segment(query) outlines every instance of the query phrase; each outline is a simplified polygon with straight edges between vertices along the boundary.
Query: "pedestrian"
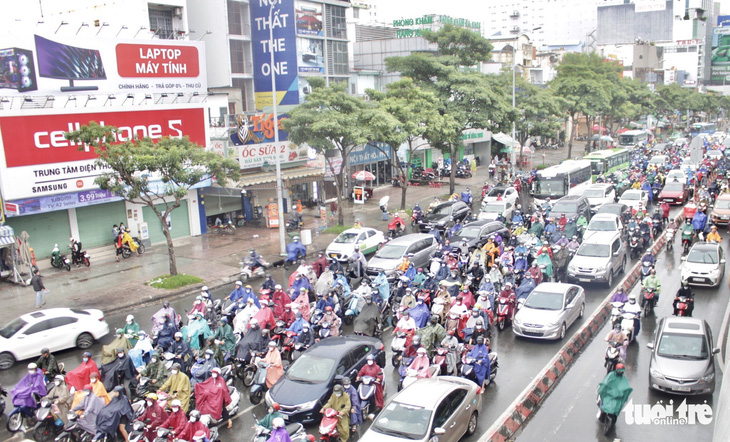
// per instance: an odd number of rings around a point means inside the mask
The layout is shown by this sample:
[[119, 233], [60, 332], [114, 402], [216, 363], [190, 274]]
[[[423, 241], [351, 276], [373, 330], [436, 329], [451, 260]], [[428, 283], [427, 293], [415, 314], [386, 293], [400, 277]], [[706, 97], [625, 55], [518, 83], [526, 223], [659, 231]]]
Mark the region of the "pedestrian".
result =
[[33, 289], [36, 293], [35, 309], [37, 309], [45, 305], [46, 303], [43, 298], [43, 294], [47, 294], [49, 292], [44, 285], [40, 273], [39, 269], [35, 268], [33, 271], [33, 275], [30, 281], [30, 285], [32, 285]]

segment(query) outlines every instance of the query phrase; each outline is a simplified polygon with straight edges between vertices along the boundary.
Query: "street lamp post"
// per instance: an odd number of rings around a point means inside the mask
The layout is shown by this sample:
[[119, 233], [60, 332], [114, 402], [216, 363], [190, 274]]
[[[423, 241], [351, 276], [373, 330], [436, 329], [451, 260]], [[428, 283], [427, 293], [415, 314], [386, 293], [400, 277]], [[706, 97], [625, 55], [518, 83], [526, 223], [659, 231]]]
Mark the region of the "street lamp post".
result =
[[269, 38], [270, 64], [271, 86], [272, 107], [274, 130], [275, 159], [276, 177], [276, 184], [278, 215], [280, 255], [285, 255], [286, 251], [286, 233], [283, 214], [284, 209], [283, 204], [281, 165], [279, 153], [279, 129], [276, 82], [274, 45], [273, 30], [273, 15], [278, 15], [279, 11], [278, 9], [274, 13], [274, 8], [275, 2], [272, 2], [269, 13]]

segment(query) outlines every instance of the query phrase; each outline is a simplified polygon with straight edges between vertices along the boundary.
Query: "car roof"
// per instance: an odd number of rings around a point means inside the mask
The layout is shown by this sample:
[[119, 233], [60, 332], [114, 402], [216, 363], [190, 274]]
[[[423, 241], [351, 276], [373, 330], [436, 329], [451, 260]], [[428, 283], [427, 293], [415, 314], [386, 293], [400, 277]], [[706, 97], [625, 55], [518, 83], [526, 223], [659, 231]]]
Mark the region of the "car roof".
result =
[[355, 233], [373, 230], [377, 230], [373, 228], [367, 227], [354, 227], [341, 232], [344, 233]]
[[720, 245], [716, 243], [700, 242], [699, 243], [695, 243], [692, 247], [692, 249], [696, 249], [702, 251], [717, 251], [720, 247]]
[[399, 403], [433, 409], [439, 402], [444, 397], [456, 388], [465, 387], [470, 390], [477, 386], [471, 381], [463, 378], [451, 376], [435, 376], [437, 377], [423, 378], [418, 380], [394, 396], [392, 400]]
[[622, 196], [627, 193], [639, 193], [644, 192], [640, 189], [627, 189], [622, 195]]
[[499, 222], [494, 220], [477, 220], [464, 225], [464, 227], [473, 227], [480, 226], [478, 227], [484, 226], [488, 224], [496, 223], [503, 224]]
[[[81, 309], [59, 308], [51, 308], [49, 309], [37, 310], [20, 316], [20, 318], [27, 322], [35, 322], [44, 319], [65, 316], [75, 316], [73, 317], [85, 316], [91, 312], [89, 310]], [[84, 313], [78, 313], [80, 312], [86, 312]]]
[[595, 220], [618, 220], [619, 216], [613, 213], [598, 213], [591, 218], [591, 222]]
[[418, 240], [430, 238], [434, 238], [433, 235], [428, 234], [424, 233], [413, 233], [396, 238], [389, 241], [386, 245], [409, 245]]
[[601, 206], [598, 210], [601, 211], [601, 209], [605, 209], [616, 208], [621, 207], [622, 210], [627, 210], [628, 208], [627, 204], [621, 203], [606, 203]]
[[370, 345], [374, 347], [378, 347], [383, 344], [378, 339], [366, 336], [353, 335], [343, 336], [332, 337], [322, 340], [310, 347], [306, 352], [311, 355], [342, 356], [348, 351], [362, 344]]
[[563, 283], [553, 282], [541, 282], [533, 291], [541, 290], [539, 291], [554, 293], [565, 293], [569, 288], [574, 287], [580, 287], [574, 284]]
[[720, 195], [719, 195], [716, 200], [729, 200], [730, 198], [730, 193], [724, 193]]
[[455, 204], [461, 202], [460, 200], [448, 200], [450, 201], [443, 202], [437, 205], [436, 208], [437, 208], [454, 205]]
[[583, 196], [581, 195], [568, 195], [559, 199], [556, 203], [563, 202], [568, 202], [568, 201], [572, 202], [579, 199], [583, 198]]
[[609, 187], [613, 187], [613, 184], [609, 183], [595, 183], [590, 186], [589, 185], [589, 189], [604, 189]]
[[705, 321], [699, 318], [687, 317], [681, 317], [669, 316], [664, 318], [663, 317], [661, 329], [664, 332], [674, 332], [686, 334], [690, 334], [705, 335]]
[[589, 244], [610, 245], [615, 238], [620, 237], [620, 233], [616, 231], [598, 231], [591, 234], [589, 238], [585, 238], [581, 245], [585, 244]]

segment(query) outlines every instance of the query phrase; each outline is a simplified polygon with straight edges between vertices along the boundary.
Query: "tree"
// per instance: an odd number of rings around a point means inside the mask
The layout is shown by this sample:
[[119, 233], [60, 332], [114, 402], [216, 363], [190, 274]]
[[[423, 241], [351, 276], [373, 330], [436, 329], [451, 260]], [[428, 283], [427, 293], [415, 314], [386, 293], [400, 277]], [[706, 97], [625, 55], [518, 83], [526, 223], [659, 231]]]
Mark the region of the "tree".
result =
[[103, 172], [93, 181], [102, 189], [112, 192], [128, 202], [148, 205], [159, 219], [167, 243], [171, 276], [178, 275], [173, 241], [166, 221], [173, 210], [180, 206], [181, 201], [192, 187], [211, 177], [215, 177], [220, 185], [224, 185], [228, 179], [237, 180], [239, 175], [239, 164], [234, 160], [208, 151], [186, 138], [175, 138], [165, 137], [155, 141], [149, 138], [120, 142], [117, 128], [112, 126], [101, 126], [93, 121], [87, 126], [82, 126], [79, 130], [65, 133], [65, 138], [79, 144], [79, 150], [83, 150], [86, 145], [92, 146], [98, 157], [96, 163]]
[[609, 111], [605, 114], [608, 120], [606, 124], [613, 128], [613, 124], [617, 122], [628, 122], [632, 120], [638, 119], [642, 116], [654, 112], [655, 108], [655, 103], [654, 94], [645, 83], [637, 79], [621, 78], [613, 92]]
[[[426, 142], [425, 140], [429, 133], [446, 130], [455, 131], [459, 129], [455, 120], [447, 115], [441, 115], [436, 104], [436, 98], [434, 94], [424, 90], [415, 85], [413, 79], [406, 77], [396, 82], [388, 84], [386, 93], [370, 90], [366, 91], [370, 99], [377, 108], [390, 115], [398, 124], [394, 128], [386, 126], [377, 131], [375, 138], [391, 145], [393, 161], [399, 176], [403, 177], [401, 184], [401, 210], [406, 210], [406, 198], [408, 183], [408, 171], [410, 164], [403, 164], [397, 156], [397, 149], [404, 142], [407, 146], [407, 156], [409, 163], [418, 147]], [[375, 121], [382, 119], [378, 115]]]
[[[437, 45], [437, 54], [419, 52], [407, 56], [386, 58], [387, 69], [392, 72], [400, 72], [403, 76], [412, 78], [416, 85], [434, 94], [440, 115], [452, 118], [457, 124], [439, 126], [428, 130], [426, 136], [432, 146], [449, 155], [454, 165], [462, 131], [469, 128], [497, 130], [508, 127], [517, 115], [493, 78], [470, 69], [479, 62], [488, 61], [493, 46], [479, 34], [462, 28], [446, 25], [438, 31], [423, 31], [423, 38]], [[452, 166], [450, 178], [450, 193], [454, 193], [456, 168]]]
[[[364, 144], [373, 139], [371, 126], [366, 123], [369, 103], [362, 99], [346, 94], [346, 83], [337, 83], [326, 86], [323, 78], [310, 78], [309, 82], [312, 89], [305, 102], [296, 107], [289, 112], [289, 118], [283, 121], [283, 129], [289, 132], [289, 139], [296, 144], [306, 144], [325, 155], [327, 166], [333, 174], [335, 185], [337, 190], [338, 216], [338, 225], [343, 225], [344, 221], [342, 202], [346, 181], [344, 173], [347, 169], [348, 156], [354, 147]], [[335, 149], [343, 159], [340, 171], [335, 170], [332, 157], [326, 154]], [[395, 126], [395, 121], [383, 121], [379, 124]]]

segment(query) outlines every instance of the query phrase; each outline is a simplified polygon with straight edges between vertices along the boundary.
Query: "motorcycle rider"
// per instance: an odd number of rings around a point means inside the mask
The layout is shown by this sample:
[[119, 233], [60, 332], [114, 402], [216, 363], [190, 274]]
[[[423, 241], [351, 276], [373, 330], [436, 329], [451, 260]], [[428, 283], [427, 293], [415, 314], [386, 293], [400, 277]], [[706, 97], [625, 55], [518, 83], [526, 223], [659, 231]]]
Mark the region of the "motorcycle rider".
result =
[[611, 298], [610, 301], [611, 303], [616, 302], [620, 302], [624, 304], [628, 302], [628, 297], [626, 293], [623, 288], [624, 287], [620, 287], [614, 294]]
[[475, 359], [474, 372], [477, 378], [477, 383], [482, 389], [480, 393], [484, 393], [484, 382], [487, 377], [490, 376], [491, 365], [489, 357], [489, 350], [486, 344], [485, 338], [479, 335], [476, 339], [476, 345], [469, 351], [468, 356]]
[[325, 312], [318, 322], [318, 325], [322, 326], [325, 322], [329, 324], [330, 336], [334, 337], [339, 336], [341, 320], [337, 315], [335, 315], [331, 306], [327, 306], [325, 309]]
[[443, 340], [446, 335], [446, 331], [441, 324], [439, 324], [437, 315], [433, 315], [425, 326], [417, 330], [417, 335], [421, 337], [421, 341], [428, 354], [433, 354], [435, 346]]
[[166, 428], [172, 430], [172, 435], [175, 436], [183, 432], [187, 423], [187, 418], [184, 411], [181, 408], [181, 403], [179, 399], [175, 399], [171, 401], [171, 411], [163, 423], [157, 428]]
[[643, 257], [641, 258], [640, 263], [648, 262], [650, 267], [654, 267], [656, 262], [655, 259], [654, 255], [652, 254], [651, 250], [647, 250], [647, 251]]
[[182, 337], [183, 337], [183, 333], [179, 331], [175, 333], [173, 342], [168, 350], [171, 353], [175, 355], [174, 361], [179, 363], [184, 367], [193, 356], [192, 352], [189, 346]]
[[350, 411], [352, 407], [349, 395], [345, 394], [342, 385], [336, 384], [333, 389], [333, 393], [322, 407], [320, 411], [322, 414], [326, 409], [331, 408], [338, 412], [339, 417], [337, 425], [337, 429], [341, 442], [346, 442], [349, 440], [350, 430]]
[[268, 272], [265, 276], [265, 280], [262, 284], [261, 287], [262, 292], [263, 290], [274, 291], [276, 286], [277, 285], [273, 279], [271, 274]]
[[342, 385], [344, 394], [349, 396], [351, 405], [350, 412], [350, 418], [351, 432], [355, 432], [358, 426], [363, 423], [363, 418], [360, 406], [360, 402], [358, 393], [354, 386], [351, 383], [351, 379], [346, 375], [342, 380]]
[[143, 412], [135, 419], [146, 424], [145, 429], [145, 437], [149, 440], [154, 440], [157, 428], [165, 422], [168, 417], [166, 412], [158, 402], [158, 396], [154, 393], [148, 393], [146, 396], [146, 406]]
[[311, 263], [311, 266], [315, 273], [318, 278], [321, 276], [324, 271], [328, 266], [327, 259], [322, 251], [318, 252], [318, 256], [317, 260]]
[[673, 315], [677, 316], [679, 313], [678, 306], [680, 297], [686, 297], [687, 309], [687, 313], [691, 318], [694, 307], [694, 294], [692, 290], [689, 286], [688, 281], [684, 280], [681, 285], [676, 294], [673, 303]]
[[78, 421], [79, 426], [87, 432], [92, 434], [96, 434], [97, 427], [96, 422], [96, 418], [98, 414], [105, 405], [104, 401], [93, 393], [92, 386], [87, 384], [83, 389], [83, 400], [71, 410], [73, 412], [82, 411], [82, 412]]
[[58, 424], [59, 420], [65, 424], [67, 420], [67, 415], [72, 403], [72, 397], [69, 392], [68, 386], [65, 384], [63, 375], [57, 374], [54, 378], [49, 390], [43, 399], [51, 400], [54, 405], [58, 408], [58, 412], [53, 413], [56, 418], [56, 423]]
[[[656, 275], [656, 269], [652, 268], [650, 275], [645, 278], [643, 284], [642, 284], [645, 289], [651, 289], [655, 291], [655, 306], [658, 305], [661, 288], [661, 283], [660, 279]], [[643, 307], [644, 302], [644, 298], [642, 295], [642, 299], [640, 302], [641, 307]]]
[[559, 282], [564, 282], [566, 275], [568, 263], [570, 259], [570, 256], [564, 245], [560, 245], [558, 251], [554, 255], [553, 259], [554, 263], [555, 280]]
[[373, 336], [378, 323], [382, 321], [379, 306], [373, 302], [372, 295], [366, 293], [363, 297], [365, 303], [362, 309], [358, 315], [354, 320], [353, 329], [354, 333], [360, 333], [369, 336]]
[[375, 404], [376, 410], [372, 410], [375, 412], [383, 408], [384, 403], [383, 396], [383, 384], [384, 376], [382, 368], [376, 363], [374, 355], [369, 354], [366, 359], [366, 364], [359, 370], [356, 381], [360, 381], [361, 378], [365, 376], [370, 376], [374, 378], [376, 387], [375, 394]]
[[367, 261], [365, 257], [361, 251], [359, 244], [355, 245], [353, 254], [350, 256], [349, 261], [353, 262], [355, 267], [354, 272], [347, 276], [357, 279], [363, 277], [365, 274], [365, 269], [367, 265]]
[[306, 257], [306, 248], [300, 241], [299, 237], [295, 235], [291, 243], [287, 244], [286, 249], [287, 256], [285, 262], [293, 263], [297, 261], [298, 259]]
[[305, 322], [302, 326], [301, 332], [297, 334], [295, 339], [295, 343], [300, 343], [306, 348], [307, 348], [315, 343], [315, 339], [308, 322]]
[[416, 221], [420, 221], [423, 215], [423, 212], [419, 204], [420, 203], [416, 203], [412, 210], [412, 215], [415, 217]]
[[389, 232], [392, 236], [395, 236], [405, 229], [405, 223], [400, 216], [399, 212], [394, 212], [392, 221], [388, 224], [388, 228]]
[[651, 241], [653, 237], [653, 231], [646, 218], [644, 218], [639, 225], [639, 231], [642, 237], [643, 245], [644, 247], [648, 247], [651, 245]]
[[57, 375], [62, 374], [55, 358], [47, 347], [41, 350], [41, 356], [37, 359], [36, 364], [42, 371], [48, 380], [53, 379]]
[[625, 367], [623, 363], [618, 363], [613, 371], [607, 374], [598, 387], [599, 403], [599, 407], [602, 413], [599, 416], [599, 420], [603, 412], [615, 416], [619, 415], [633, 389], [629, 386], [628, 381], [624, 375]]
[[707, 215], [703, 211], [698, 209], [694, 215], [692, 219], [692, 226], [694, 230], [696, 235], [701, 238], [700, 233], [704, 232], [707, 220]]
[[636, 297], [633, 293], [628, 296], [628, 303], [624, 305], [622, 309], [623, 313], [631, 313], [634, 317], [634, 340], [638, 336], [641, 328], [641, 323], [640, 319], [641, 315], [641, 308], [636, 302]]
[[78, 267], [83, 263], [82, 246], [81, 241], [76, 241], [72, 236], [69, 241], [70, 241], [70, 245], [72, 252], [72, 262]]
[[291, 304], [292, 301], [288, 294], [282, 290], [282, 286], [280, 284], [276, 284], [273, 288], [273, 292], [272, 299], [275, 305], [273, 311], [274, 316], [278, 319], [284, 312], [287, 305]]
[[620, 322], [616, 322], [613, 326], [612, 330], [608, 334], [604, 339], [604, 341], [609, 343], [613, 342], [617, 342], [621, 343], [621, 347], [619, 347], [619, 353], [621, 360], [626, 361], [626, 348], [628, 347], [629, 341], [627, 336], [622, 330]]
[[416, 356], [411, 363], [408, 368], [417, 372], [416, 377], [419, 379], [426, 378], [430, 378], [432, 374], [430, 370], [430, 362], [427, 351], [424, 347], [419, 347], [416, 351]]
[[526, 299], [532, 292], [536, 286], [534, 281], [530, 274], [526, 274], [523, 279], [519, 286], [517, 287], [516, 292], [516, 299], [518, 300], [522, 299]]
[[717, 230], [717, 226], [713, 225], [711, 227], [711, 232], [707, 235], [706, 240], [706, 241], [711, 242], [715, 242], [719, 243], [723, 240]]
[[577, 235], [573, 235], [570, 242], [568, 243], [567, 248], [570, 254], [575, 254], [580, 246], [580, 243], [576, 240], [578, 239]]

